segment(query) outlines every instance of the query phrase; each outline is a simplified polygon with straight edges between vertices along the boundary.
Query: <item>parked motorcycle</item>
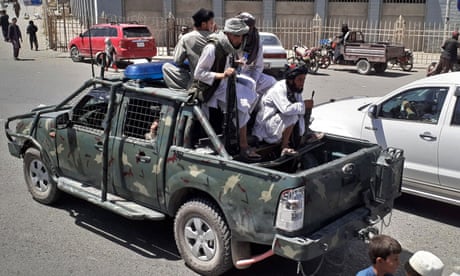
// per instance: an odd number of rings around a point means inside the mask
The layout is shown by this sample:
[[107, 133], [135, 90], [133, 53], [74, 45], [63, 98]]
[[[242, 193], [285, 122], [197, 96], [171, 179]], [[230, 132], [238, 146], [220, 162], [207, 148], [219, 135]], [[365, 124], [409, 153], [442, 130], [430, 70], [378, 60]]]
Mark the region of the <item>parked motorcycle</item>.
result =
[[399, 65], [403, 71], [411, 71], [413, 67], [413, 54], [411, 50], [409, 49], [405, 49], [405, 51], [404, 55], [395, 59], [390, 60], [389, 62], [392, 67], [391, 68], [396, 65]]
[[317, 59], [321, 69], [327, 69], [333, 62], [334, 53], [334, 49], [332, 45], [332, 40], [330, 39], [323, 39], [319, 41], [321, 46], [320, 51], [317, 52], [317, 56], [316, 59]]
[[288, 63], [291, 64], [295, 63], [301, 66], [305, 66], [308, 68], [308, 72], [313, 74], [317, 73], [318, 70], [320, 65], [319, 65], [316, 52], [319, 52], [319, 48], [309, 48], [305, 46], [294, 45], [292, 49], [294, 56], [288, 58]]

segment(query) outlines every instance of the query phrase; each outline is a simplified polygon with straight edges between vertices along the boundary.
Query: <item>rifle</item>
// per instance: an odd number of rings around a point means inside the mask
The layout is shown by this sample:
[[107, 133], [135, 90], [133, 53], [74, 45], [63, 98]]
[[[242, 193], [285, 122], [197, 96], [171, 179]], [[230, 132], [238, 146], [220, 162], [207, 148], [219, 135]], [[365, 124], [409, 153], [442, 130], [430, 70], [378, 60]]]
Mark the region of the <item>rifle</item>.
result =
[[[226, 109], [223, 113], [224, 117], [223, 127], [224, 139], [224, 144], [227, 151], [231, 152], [233, 148], [234, 151], [239, 152], [238, 146], [239, 144], [239, 138], [238, 134], [239, 128], [237, 107], [236, 90], [236, 74], [234, 74], [229, 77], [227, 81], [226, 100]], [[229, 58], [231, 67], [236, 68], [235, 58], [232, 53]], [[232, 131], [232, 126], [231, 128], [232, 121], [235, 121], [236, 126], [236, 130]], [[236, 140], [236, 144], [232, 146], [232, 138]]]
[[[309, 128], [310, 122], [312, 109], [309, 109], [305, 108], [304, 121], [304, 133], [302, 137], [301, 138], [300, 143], [301, 145], [305, 143], [307, 141], [308, 137], [309, 133], [310, 135]], [[315, 92], [313, 89], [310, 100], [311, 99], [312, 101], [315, 94]]]

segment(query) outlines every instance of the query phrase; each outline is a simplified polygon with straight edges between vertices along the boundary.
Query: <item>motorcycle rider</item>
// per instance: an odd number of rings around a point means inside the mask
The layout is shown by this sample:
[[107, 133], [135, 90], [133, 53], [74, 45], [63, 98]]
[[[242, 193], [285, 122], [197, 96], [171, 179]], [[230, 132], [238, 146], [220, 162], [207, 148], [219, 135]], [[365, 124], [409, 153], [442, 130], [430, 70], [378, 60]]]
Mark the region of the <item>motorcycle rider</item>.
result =
[[442, 51], [439, 61], [435, 69], [427, 73], [427, 77], [441, 73], [446, 73], [452, 70], [455, 63], [457, 63], [457, 49], [460, 48], [460, 42], [458, 41], [459, 33], [457, 30], [452, 33], [452, 37], [446, 40], [441, 47]]
[[342, 26], [341, 31], [343, 33], [336, 38], [339, 40], [335, 47], [334, 56], [334, 63], [336, 63], [338, 58], [340, 55], [341, 50], [345, 42], [347, 41], [350, 34], [350, 31], [347, 24], [345, 22]]

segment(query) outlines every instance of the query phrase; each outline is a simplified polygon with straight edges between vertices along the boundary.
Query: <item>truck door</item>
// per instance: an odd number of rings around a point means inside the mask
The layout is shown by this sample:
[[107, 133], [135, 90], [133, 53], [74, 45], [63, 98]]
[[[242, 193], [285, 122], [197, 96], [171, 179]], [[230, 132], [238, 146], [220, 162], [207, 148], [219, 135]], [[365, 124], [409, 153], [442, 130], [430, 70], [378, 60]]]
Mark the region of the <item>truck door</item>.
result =
[[109, 88], [105, 87], [93, 88], [77, 103], [72, 111], [72, 123], [66, 128], [57, 130], [56, 136], [58, 163], [63, 175], [82, 182], [89, 185], [99, 187], [101, 183], [102, 175], [103, 124], [108, 108]]
[[442, 109], [449, 87], [419, 87], [404, 91], [386, 100], [380, 104], [380, 109], [377, 120], [365, 115], [362, 131], [362, 138], [377, 143], [386, 147], [390, 146], [404, 149], [405, 163], [404, 176], [407, 180], [419, 183], [431, 183], [439, 186], [438, 169], [438, 149], [442, 124]]
[[460, 190], [460, 162], [455, 161], [460, 157], [460, 148], [457, 146], [458, 142], [458, 137], [460, 137], [460, 88], [457, 88], [454, 97], [451, 98], [450, 105], [448, 108], [447, 116], [441, 134], [441, 141], [439, 148], [439, 174], [441, 185], [449, 189], [453, 189], [457, 191], [457, 197]]
[[114, 184], [119, 194], [134, 201], [143, 203], [154, 207], [158, 206], [157, 186], [157, 182], [162, 172], [161, 160], [159, 157], [159, 151], [161, 144], [161, 139], [157, 139], [162, 133], [165, 123], [162, 119], [162, 105], [160, 102], [150, 99], [129, 96], [124, 98], [123, 107], [125, 111], [124, 118], [117, 138], [114, 142], [113, 153], [115, 163], [113, 167], [114, 180]]

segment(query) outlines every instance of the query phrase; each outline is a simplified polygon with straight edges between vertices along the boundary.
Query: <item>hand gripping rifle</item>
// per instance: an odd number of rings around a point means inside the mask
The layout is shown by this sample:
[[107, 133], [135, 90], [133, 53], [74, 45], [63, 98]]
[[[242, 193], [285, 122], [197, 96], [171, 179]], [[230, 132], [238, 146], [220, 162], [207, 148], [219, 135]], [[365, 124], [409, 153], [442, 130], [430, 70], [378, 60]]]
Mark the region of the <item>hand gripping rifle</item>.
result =
[[[311, 133], [309, 130], [310, 121], [311, 117], [312, 110], [310, 107], [308, 110], [305, 106], [304, 123], [304, 133], [302, 137], [301, 136], [301, 140], [300, 144], [304, 144], [308, 139], [308, 137]], [[315, 92], [313, 89], [310, 100], [311, 99], [312, 101], [315, 94]]]
[[[239, 144], [239, 138], [238, 134], [239, 128], [237, 107], [236, 88], [236, 74], [232, 74], [232, 75], [228, 77], [227, 83], [226, 98], [226, 110], [223, 112], [224, 114], [223, 130], [224, 136], [224, 144], [227, 151], [231, 152], [235, 150], [239, 152], [238, 146]], [[235, 57], [232, 53], [229, 58], [231, 67], [236, 68]], [[232, 125], [232, 121], [236, 122], [235, 123], [235, 130], [233, 130]], [[232, 140], [237, 142], [233, 145]]]

